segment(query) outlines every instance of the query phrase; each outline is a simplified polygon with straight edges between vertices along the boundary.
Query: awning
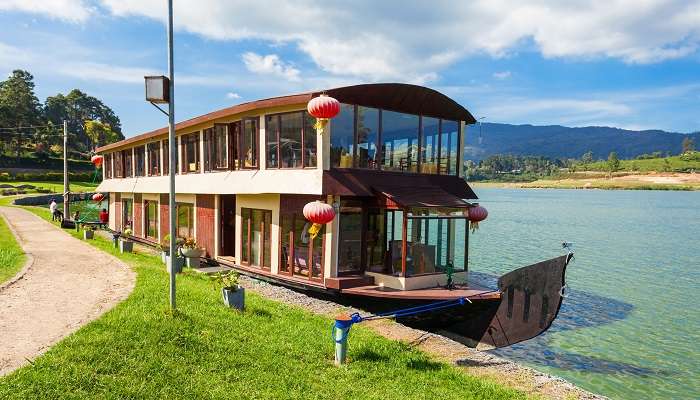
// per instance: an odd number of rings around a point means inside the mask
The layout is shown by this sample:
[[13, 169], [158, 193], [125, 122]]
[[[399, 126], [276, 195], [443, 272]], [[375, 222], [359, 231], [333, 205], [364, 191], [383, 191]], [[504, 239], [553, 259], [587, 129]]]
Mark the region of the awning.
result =
[[323, 177], [323, 194], [332, 195], [366, 197], [381, 197], [395, 203], [398, 207], [413, 208], [437, 207], [452, 208], [465, 208], [470, 206], [466, 200], [478, 198], [466, 181], [460, 177], [447, 175], [437, 175], [354, 169], [332, 169], [324, 172]]

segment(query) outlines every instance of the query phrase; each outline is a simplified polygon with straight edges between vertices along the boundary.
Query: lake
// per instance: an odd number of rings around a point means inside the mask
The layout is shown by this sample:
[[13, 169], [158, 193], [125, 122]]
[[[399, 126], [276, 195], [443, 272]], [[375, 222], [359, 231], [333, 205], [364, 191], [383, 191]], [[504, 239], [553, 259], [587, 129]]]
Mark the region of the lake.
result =
[[567, 270], [568, 296], [564, 301], [559, 317], [547, 333], [528, 342], [492, 352], [545, 372], [562, 377], [587, 390], [618, 399], [700, 398], [700, 221], [700, 192], [504, 189], [476, 188], [480, 203], [488, 209], [489, 217], [470, 238], [470, 271], [498, 276], [513, 269], [562, 254], [561, 242], [573, 242], [576, 257]]

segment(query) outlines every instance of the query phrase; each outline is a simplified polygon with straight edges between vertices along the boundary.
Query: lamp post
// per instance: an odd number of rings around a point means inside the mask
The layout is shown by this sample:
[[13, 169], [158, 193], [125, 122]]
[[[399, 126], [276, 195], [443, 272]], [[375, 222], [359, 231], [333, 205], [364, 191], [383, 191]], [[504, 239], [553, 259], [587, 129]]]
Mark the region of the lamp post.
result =
[[[174, 106], [174, 74], [173, 51], [173, 4], [172, 0], [168, 0], [168, 23], [167, 30], [168, 44], [167, 48], [168, 52], [168, 77], [162, 76], [145, 76], [146, 95], [146, 99], [162, 112], [168, 116], [169, 124], [169, 153], [169, 228], [170, 232], [169, 253], [170, 255], [168, 264], [170, 287], [169, 293], [170, 305], [172, 310], [176, 310], [176, 282], [175, 278], [176, 270], [174, 265], [176, 258], [176, 235], [175, 228], [176, 224], [175, 179], [176, 158]], [[168, 103], [168, 112], [163, 110], [156, 103]]]

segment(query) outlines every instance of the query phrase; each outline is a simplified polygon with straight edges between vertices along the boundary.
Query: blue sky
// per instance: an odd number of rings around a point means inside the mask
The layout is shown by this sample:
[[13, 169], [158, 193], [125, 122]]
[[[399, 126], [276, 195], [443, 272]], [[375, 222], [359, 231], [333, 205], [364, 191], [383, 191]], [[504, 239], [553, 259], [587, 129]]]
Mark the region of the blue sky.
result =
[[[494, 0], [465, 2], [371, 1], [284, 1], [175, 0], [176, 119], [181, 120], [237, 103], [286, 94], [364, 82], [406, 82], [422, 84], [444, 92], [487, 121], [514, 123], [615, 126], [633, 129], [661, 129], [683, 132], [700, 131], [700, 1], [547, 1], [519, 2]], [[103, 100], [120, 116], [126, 137], [164, 126], [164, 117], [144, 101], [143, 75], [166, 73], [165, 0], [0, 0], [0, 74], [5, 75], [20, 67], [34, 73], [39, 99], [77, 87]]]

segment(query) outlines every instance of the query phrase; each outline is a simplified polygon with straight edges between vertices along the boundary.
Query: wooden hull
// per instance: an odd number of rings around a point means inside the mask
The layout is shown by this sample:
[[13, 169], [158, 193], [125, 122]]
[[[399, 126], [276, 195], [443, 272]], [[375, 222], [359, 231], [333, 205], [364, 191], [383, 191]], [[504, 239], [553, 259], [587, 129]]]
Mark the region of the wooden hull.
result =
[[[481, 295], [472, 299], [470, 303], [409, 316], [397, 318], [397, 322], [419, 329], [444, 335], [471, 347], [485, 349], [505, 347], [533, 338], [547, 331], [557, 316], [563, 299], [561, 291], [565, 283], [565, 268], [573, 255], [569, 254], [518, 269], [504, 275], [498, 281], [500, 297]], [[388, 312], [399, 309], [420, 306], [445, 300], [445, 296], [436, 296], [431, 299], [395, 299], [352, 295], [351, 303], [373, 312]]]

